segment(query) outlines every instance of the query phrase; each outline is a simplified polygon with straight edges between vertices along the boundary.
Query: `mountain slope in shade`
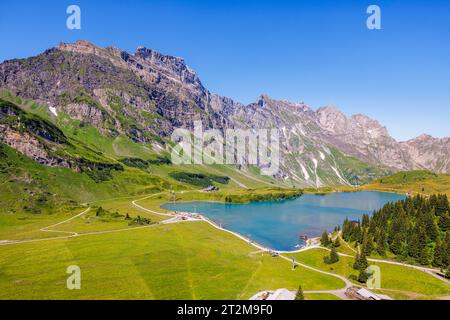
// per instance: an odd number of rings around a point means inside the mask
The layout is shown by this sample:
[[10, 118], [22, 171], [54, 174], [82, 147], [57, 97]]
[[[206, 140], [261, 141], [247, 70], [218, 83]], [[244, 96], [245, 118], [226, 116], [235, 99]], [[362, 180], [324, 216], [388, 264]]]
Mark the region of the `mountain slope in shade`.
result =
[[183, 59], [164, 55], [148, 48], [139, 47], [133, 55], [116, 48], [101, 48], [85, 41], [79, 41], [74, 44], [62, 44], [33, 58], [7, 61], [0, 65], [0, 87], [15, 95], [47, 105], [51, 113], [56, 117], [62, 114], [94, 126], [106, 137], [114, 138], [124, 134], [136, 142], [153, 143], [161, 147], [176, 127], [192, 129], [195, 120], [201, 120], [205, 128], [215, 128], [221, 130], [228, 128], [279, 128], [281, 135], [281, 168], [276, 177], [288, 184], [316, 187], [341, 184], [356, 185], [397, 170], [426, 169], [442, 172], [449, 171], [448, 139], [421, 138], [403, 143], [396, 142], [380, 123], [363, 115], [347, 117], [335, 108], [327, 107], [314, 111], [305, 104], [274, 100], [267, 96], [261, 96], [253, 103], [246, 106], [227, 98], [210, 93], [202, 84], [197, 74], [186, 65]]

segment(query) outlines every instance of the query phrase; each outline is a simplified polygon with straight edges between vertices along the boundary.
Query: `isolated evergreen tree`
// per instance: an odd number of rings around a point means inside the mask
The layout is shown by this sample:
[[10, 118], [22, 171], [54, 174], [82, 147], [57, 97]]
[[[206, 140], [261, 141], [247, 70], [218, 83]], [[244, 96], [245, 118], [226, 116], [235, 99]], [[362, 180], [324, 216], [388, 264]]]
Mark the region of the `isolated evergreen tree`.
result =
[[334, 263], [338, 262], [339, 260], [339, 256], [335, 248], [333, 247], [331, 250], [329, 260], [331, 264]]
[[96, 215], [97, 217], [100, 216], [104, 215], [105, 211], [102, 207], [99, 207], [96, 211]]
[[361, 269], [360, 271], [359, 269], [359, 274], [357, 280], [358, 282], [362, 283], [366, 283], [369, 277], [369, 274], [364, 270], [366, 269]]
[[305, 300], [304, 294], [302, 288], [300, 284], [299, 287], [297, 291], [295, 296], [295, 300]]
[[354, 262], [353, 268], [356, 270], [366, 270], [369, 264], [368, 263], [366, 256], [362, 253], [356, 253], [355, 257]]
[[363, 270], [367, 269], [369, 265], [369, 264], [365, 255], [363, 254], [361, 254], [360, 257], [359, 266], [360, 264], [360, 269]]
[[333, 244], [334, 247], [337, 248], [341, 246], [341, 241], [340, 243], [339, 237], [336, 237], [336, 238]]
[[360, 268], [360, 263], [359, 265], [360, 257], [360, 256], [358, 252], [355, 255], [353, 267], [355, 270], [359, 270]]
[[329, 246], [330, 242], [330, 241], [327, 231], [324, 231], [321, 237], [321, 245], [325, 247]]

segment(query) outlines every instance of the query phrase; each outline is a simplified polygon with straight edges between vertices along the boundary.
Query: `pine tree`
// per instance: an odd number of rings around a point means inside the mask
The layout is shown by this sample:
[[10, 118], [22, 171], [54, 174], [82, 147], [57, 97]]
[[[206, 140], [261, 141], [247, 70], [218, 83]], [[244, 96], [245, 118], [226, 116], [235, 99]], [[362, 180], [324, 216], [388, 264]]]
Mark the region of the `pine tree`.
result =
[[425, 230], [428, 239], [434, 242], [438, 239], [439, 235], [439, 233], [438, 229], [434, 220], [434, 212], [435, 211], [432, 210], [425, 212], [423, 219], [424, 219], [423, 224], [424, 222]]
[[331, 249], [330, 256], [330, 261], [331, 263], [335, 263], [339, 261], [339, 256], [335, 248], [334, 247]]
[[360, 269], [363, 270], [367, 269], [369, 265], [368, 262], [368, 261], [365, 255], [363, 254], [361, 254], [360, 257], [359, 266], [360, 264]]
[[321, 245], [325, 247], [329, 246], [330, 242], [330, 241], [327, 231], [324, 231], [321, 237]]
[[450, 216], [449, 212], [445, 212], [447, 213], [441, 215], [439, 218], [439, 223], [438, 221], [439, 227], [443, 232], [450, 230]]
[[435, 248], [434, 253], [433, 262], [432, 260], [432, 265], [436, 267], [440, 267], [442, 268], [446, 267], [447, 263], [446, 256], [446, 249], [445, 242], [438, 241]]
[[405, 254], [404, 247], [404, 242], [401, 234], [396, 234], [398, 235], [395, 235], [393, 240], [391, 244], [390, 245], [390, 250], [396, 255], [403, 255]]
[[336, 237], [336, 238], [333, 245], [336, 249], [337, 248], [341, 246], [341, 241], [340, 243], [339, 237]]
[[349, 235], [350, 227], [348, 218], [346, 218], [343, 223], [341, 236], [342, 236], [343, 239], [347, 241], [349, 240]]
[[447, 195], [443, 194], [445, 195], [437, 195], [437, 197], [435, 207], [435, 211], [437, 216], [441, 216], [447, 212], [448, 212], [449, 208], [449, 203]]
[[361, 269], [358, 276], [357, 281], [361, 283], [366, 283], [368, 279], [369, 275], [368, 274], [365, 270], [366, 269]]
[[359, 259], [360, 261], [360, 256], [358, 252], [355, 255], [353, 267], [355, 270], [359, 270], [360, 268]]
[[362, 246], [361, 251], [365, 256], [370, 256], [373, 250], [373, 242], [368, 232], [364, 231], [363, 238]]
[[295, 296], [295, 300], [305, 300], [304, 294], [302, 288], [300, 284], [299, 287], [297, 291]]
[[364, 228], [368, 228], [369, 226], [370, 219], [368, 214], [363, 214], [362, 221], [362, 227]]
[[418, 230], [418, 246], [417, 261], [421, 264], [425, 265], [429, 264], [429, 257], [427, 245], [427, 240], [428, 242], [427, 236], [424, 225], [419, 225]]
[[386, 252], [386, 234], [384, 230], [382, 229], [381, 229], [378, 236], [377, 241], [377, 253], [382, 256], [385, 256]]
[[443, 259], [444, 264], [446, 262], [448, 266], [450, 263], [450, 231], [447, 231], [446, 234], [445, 238], [443, 242], [445, 244], [443, 244], [445, 249]]
[[358, 253], [357, 252], [355, 256], [353, 268], [356, 270], [366, 270], [368, 266], [368, 262], [366, 256], [362, 253], [360, 254]]

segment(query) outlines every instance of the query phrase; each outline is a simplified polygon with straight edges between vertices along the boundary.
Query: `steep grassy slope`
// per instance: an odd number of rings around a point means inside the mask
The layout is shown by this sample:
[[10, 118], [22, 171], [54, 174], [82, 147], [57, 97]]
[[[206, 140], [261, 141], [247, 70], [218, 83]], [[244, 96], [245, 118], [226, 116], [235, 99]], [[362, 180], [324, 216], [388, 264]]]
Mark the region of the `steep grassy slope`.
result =
[[28, 212], [33, 213], [52, 212], [60, 206], [73, 206], [90, 201], [118, 196], [149, 193], [157, 190], [185, 188], [179, 184], [171, 183], [160, 178], [133, 168], [128, 168], [120, 172], [113, 172], [111, 178], [106, 181], [96, 182], [85, 173], [76, 172], [69, 168], [57, 167], [49, 167], [39, 164], [20, 154], [10, 147], [0, 144], [0, 192], [0, 212]]
[[[200, 189], [212, 183], [222, 189], [266, 187], [276, 187], [277, 183], [271, 178], [259, 176], [258, 170], [251, 170], [242, 174], [233, 167], [225, 165], [184, 165], [176, 166], [171, 164], [170, 153], [160, 146], [133, 142], [126, 134], [112, 137], [100, 133], [98, 129], [61, 113], [56, 116], [49, 112], [48, 108], [35, 102], [18, 98], [3, 91], [0, 103], [3, 109], [0, 123], [17, 136], [20, 143], [28, 151], [27, 140], [20, 138], [25, 134], [36, 141], [34, 153], [42, 152], [46, 155], [49, 165], [40, 164], [5, 144], [0, 142], [0, 192], [2, 196], [0, 202], [2, 212], [55, 212], [61, 206], [75, 206], [82, 203], [113, 197], [141, 194], [162, 190]], [[192, 180], [181, 179], [180, 176], [198, 176], [205, 177], [200, 185]], [[15, 140], [6, 142], [18, 144]], [[57, 162], [63, 165], [53, 165]]]

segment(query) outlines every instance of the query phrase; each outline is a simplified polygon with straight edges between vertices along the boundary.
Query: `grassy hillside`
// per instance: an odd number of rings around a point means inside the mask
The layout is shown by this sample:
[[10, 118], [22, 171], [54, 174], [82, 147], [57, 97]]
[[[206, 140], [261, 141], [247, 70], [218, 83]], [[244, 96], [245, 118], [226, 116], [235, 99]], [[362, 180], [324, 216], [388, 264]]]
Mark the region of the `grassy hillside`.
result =
[[[258, 170], [251, 168], [245, 172], [241, 172], [233, 167], [225, 165], [184, 165], [176, 166], [171, 164], [169, 151], [162, 146], [135, 142], [125, 135], [110, 136], [103, 134], [96, 128], [61, 113], [56, 116], [50, 113], [47, 107], [32, 101], [13, 96], [3, 91], [0, 95], [2, 110], [1, 123], [10, 127], [19, 132], [25, 132], [38, 140], [41, 146], [50, 156], [70, 163], [71, 169], [60, 166], [51, 167], [39, 164], [8, 146], [0, 142], [0, 212], [49, 213], [69, 209], [83, 203], [120, 196], [131, 196], [165, 190], [194, 190], [204, 188], [210, 185], [215, 185], [221, 189], [241, 189], [261, 187], [274, 187], [278, 185], [273, 179], [260, 176]], [[23, 125], [27, 120], [29, 125]]]
[[186, 188], [181, 185], [167, 181], [161, 178], [133, 168], [126, 168], [123, 172], [112, 172], [112, 178], [106, 181], [97, 182], [85, 173], [76, 172], [68, 168], [58, 167], [49, 167], [39, 164], [20, 154], [8, 146], [0, 144], [0, 195], [0, 212], [12, 212], [49, 213], [58, 210], [60, 206], [76, 206], [82, 203], [124, 195], [144, 194], [160, 190]]
[[363, 186], [363, 189], [370, 190], [374, 190], [409, 193], [418, 193], [430, 195], [432, 194], [443, 193], [450, 195], [450, 174], [437, 174], [427, 171], [409, 171], [407, 172], [399, 172], [391, 176], [381, 178], [376, 180], [372, 183]]
[[[381, 267], [381, 287], [384, 292], [390, 296], [394, 293], [402, 293], [405, 295], [401, 298], [411, 299], [416, 298], [430, 298], [449, 295], [450, 289], [450, 284], [444, 282], [421, 271], [402, 266], [383, 263], [373, 263], [369, 263]], [[350, 279], [352, 275], [357, 277], [358, 271], [353, 270], [354, 258], [341, 256], [339, 262], [329, 265], [324, 262], [324, 257], [329, 255], [328, 251], [321, 249], [314, 249], [296, 254], [296, 259], [301, 262], [319, 269], [325, 271], [341, 275]], [[361, 285], [360, 283], [355, 282], [356, 284]]]

